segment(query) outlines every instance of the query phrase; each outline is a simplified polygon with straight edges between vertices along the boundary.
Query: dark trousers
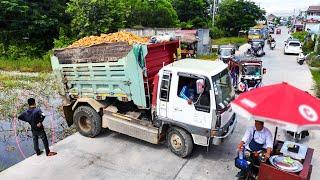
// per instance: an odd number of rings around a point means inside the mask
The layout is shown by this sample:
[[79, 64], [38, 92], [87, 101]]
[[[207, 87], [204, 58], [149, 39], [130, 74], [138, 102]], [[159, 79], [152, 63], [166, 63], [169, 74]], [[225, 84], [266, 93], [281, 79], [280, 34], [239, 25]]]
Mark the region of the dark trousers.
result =
[[39, 143], [38, 141], [39, 137], [42, 139], [43, 144], [45, 148], [45, 149], [47, 156], [50, 151], [49, 148], [48, 140], [46, 134], [44, 130], [40, 130], [40, 131], [33, 130], [32, 133], [33, 137], [34, 149], [37, 154], [40, 154]]

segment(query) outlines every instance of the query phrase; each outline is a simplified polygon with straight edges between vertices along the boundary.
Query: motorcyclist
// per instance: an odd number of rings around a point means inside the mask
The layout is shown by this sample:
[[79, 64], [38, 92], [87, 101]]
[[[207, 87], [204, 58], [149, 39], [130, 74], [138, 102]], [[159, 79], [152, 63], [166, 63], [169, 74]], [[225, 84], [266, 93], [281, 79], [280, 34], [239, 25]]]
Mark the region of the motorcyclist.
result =
[[272, 43], [276, 43], [276, 42], [274, 38], [271, 38], [270, 42], [269, 46], [270, 44], [270, 49], [272, 44]]

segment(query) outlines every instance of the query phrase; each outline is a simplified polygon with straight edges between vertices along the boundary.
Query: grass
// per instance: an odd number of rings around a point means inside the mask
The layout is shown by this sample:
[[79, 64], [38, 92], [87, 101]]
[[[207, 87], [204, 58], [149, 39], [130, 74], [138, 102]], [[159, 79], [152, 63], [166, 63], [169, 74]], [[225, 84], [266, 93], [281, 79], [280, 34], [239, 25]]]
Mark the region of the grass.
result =
[[310, 64], [311, 67], [319, 67], [320, 69], [320, 60], [312, 60]]
[[210, 60], [216, 60], [218, 57], [219, 56], [215, 53], [207, 55], [199, 55], [196, 57], [197, 59]]
[[216, 45], [221, 45], [232, 44], [236, 44], [241, 45], [246, 43], [247, 41], [248, 40], [244, 37], [224, 37], [226, 38], [213, 39], [213, 44]]
[[316, 96], [320, 98], [320, 71], [315, 70], [311, 70], [311, 72], [313, 76], [314, 82], [315, 80], [315, 84], [314, 87], [315, 85]]
[[9, 59], [4, 57], [0, 57], [0, 70], [7, 71], [11, 71], [30, 72], [51, 72], [51, 63], [49, 59], [50, 58], [45, 58], [41, 59], [41, 58], [36, 59], [26, 58], [14, 59]]
[[35, 74], [25, 75], [21, 73], [3, 72], [1, 72], [0, 75], [0, 88], [3, 89], [10, 89], [14, 88], [19, 87], [27, 89], [31, 89], [33, 88], [32, 84], [36, 83], [34, 82], [45, 81], [47, 75], [43, 73], [39, 74]]

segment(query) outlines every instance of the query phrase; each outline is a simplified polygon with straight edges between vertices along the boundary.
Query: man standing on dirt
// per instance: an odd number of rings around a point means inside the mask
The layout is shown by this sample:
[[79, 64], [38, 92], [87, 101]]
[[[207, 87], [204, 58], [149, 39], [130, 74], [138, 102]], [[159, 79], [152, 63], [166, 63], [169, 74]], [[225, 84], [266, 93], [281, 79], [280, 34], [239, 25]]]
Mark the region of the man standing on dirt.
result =
[[29, 98], [28, 101], [29, 109], [22, 113], [18, 118], [18, 119], [29, 123], [31, 126], [32, 133], [33, 137], [34, 149], [37, 155], [39, 156], [43, 151], [40, 150], [38, 141], [39, 137], [41, 138], [45, 148], [46, 154], [48, 156], [53, 156], [57, 154], [56, 152], [50, 152], [49, 145], [46, 134], [44, 128], [43, 124], [42, 124], [45, 118], [44, 114], [42, 112], [39, 108], [36, 108], [35, 98]]

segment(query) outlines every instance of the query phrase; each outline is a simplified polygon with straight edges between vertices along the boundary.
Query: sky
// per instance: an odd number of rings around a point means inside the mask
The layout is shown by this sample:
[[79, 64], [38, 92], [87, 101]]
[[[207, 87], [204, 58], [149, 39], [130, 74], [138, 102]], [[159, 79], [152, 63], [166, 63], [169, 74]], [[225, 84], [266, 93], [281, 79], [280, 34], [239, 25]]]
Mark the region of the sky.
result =
[[252, 0], [250, 1], [256, 2], [257, 5], [260, 5], [260, 7], [265, 9], [267, 12], [267, 14], [273, 13], [276, 15], [288, 15], [293, 14], [295, 8], [297, 13], [299, 10], [305, 10], [309, 7], [307, 6], [316, 5], [320, 5], [320, 0]]

